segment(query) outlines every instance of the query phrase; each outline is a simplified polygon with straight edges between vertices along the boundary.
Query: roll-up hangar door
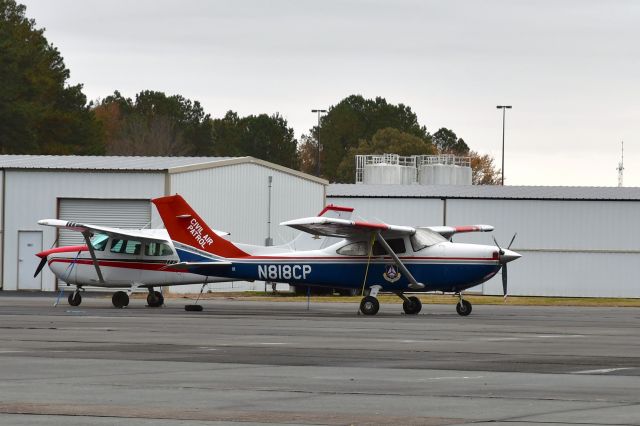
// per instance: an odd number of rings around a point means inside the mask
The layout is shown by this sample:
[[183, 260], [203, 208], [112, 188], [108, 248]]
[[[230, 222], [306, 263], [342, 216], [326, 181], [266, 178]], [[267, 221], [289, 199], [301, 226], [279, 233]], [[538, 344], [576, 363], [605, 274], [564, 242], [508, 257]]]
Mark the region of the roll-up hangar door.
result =
[[[149, 200], [132, 200], [114, 199], [110, 200], [100, 199], [78, 199], [60, 198], [58, 208], [58, 218], [64, 220], [75, 222], [114, 227], [135, 229], [148, 228], [151, 220], [151, 204]], [[81, 233], [59, 229], [58, 246], [80, 245], [85, 243]]]

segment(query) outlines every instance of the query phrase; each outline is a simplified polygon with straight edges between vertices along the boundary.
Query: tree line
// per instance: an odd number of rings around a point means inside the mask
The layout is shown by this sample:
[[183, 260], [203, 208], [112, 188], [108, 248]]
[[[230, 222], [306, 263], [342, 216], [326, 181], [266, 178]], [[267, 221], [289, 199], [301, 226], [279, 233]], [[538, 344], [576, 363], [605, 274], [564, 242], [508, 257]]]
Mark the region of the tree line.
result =
[[355, 174], [355, 155], [393, 153], [403, 155], [447, 153], [472, 157], [473, 180], [475, 184], [499, 184], [499, 175], [490, 156], [476, 153], [452, 129], [442, 128], [431, 134], [408, 105], [388, 103], [384, 98], [366, 99], [359, 95], [348, 96], [329, 108], [319, 123], [297, 140], [286, 119], [278, 113], [241, 116], [232, 110], [219, 118], [210, 117], [198, 101], [150, 90], [143, 90], [130, 99], [117, 91], [101, 100], [88, 103], [80, 85], [68, 85], [69, 72], [58, 49], [46, 40], [43, 29], [38, 29], [34, 20], [26, 17], [26, 7], [11, 0], [0, 0], [0, 80], [4, 83], [0, 95], [0, 154], [192, 156], [252, 156], [313, 174], [317, 171], [318, 138], [320, 142], [320, 175], [332, 182], [353, 182]]

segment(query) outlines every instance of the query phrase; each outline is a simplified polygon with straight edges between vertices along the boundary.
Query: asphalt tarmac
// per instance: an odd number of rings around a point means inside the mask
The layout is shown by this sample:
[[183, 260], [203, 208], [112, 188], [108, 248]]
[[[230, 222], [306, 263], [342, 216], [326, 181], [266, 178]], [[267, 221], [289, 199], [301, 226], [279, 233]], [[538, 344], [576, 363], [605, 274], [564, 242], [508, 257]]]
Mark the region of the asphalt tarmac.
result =
[[127, 309], [113, 309], [109, 298], [86, 295], [80, 307], [70, 307], [65, 302], [53, 308], [54, 297], [0, 293], [0, 425], [173, 425], [238, 424], [362, 425], [375, 424], [414, 425], [527, 425], [640, 425], [640, 308], [603, 308], [492, 306], [476, 305], [470, 317], [458, 317], [452, 305], [425, 305], [418, 316], [403, 315], [400, 305], [384, 304], [376, 317], [356, 316], [357, 304], [329, 303], [292, 303], [233, 300], [206, 300], [203, 312], [184, 312], [184, 300], [171, 299], [164, 308], [146, 308], [143, 300], [133, 300]]

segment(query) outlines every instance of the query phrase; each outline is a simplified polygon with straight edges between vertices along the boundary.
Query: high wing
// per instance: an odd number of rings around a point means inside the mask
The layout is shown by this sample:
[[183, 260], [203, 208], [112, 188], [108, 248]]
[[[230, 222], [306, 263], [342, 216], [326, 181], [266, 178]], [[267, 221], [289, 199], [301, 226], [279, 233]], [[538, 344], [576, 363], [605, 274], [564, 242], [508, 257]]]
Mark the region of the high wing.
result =
[[445, 238], [449, 239], [455, 234], [459, 233], [480, 232], [490, 232], [494, 230], [494, 227], [490, 225], [484, 225], [480, 225], [462, 226], [430, 226], [425, 228], [433, 231], [440, 234]]
[[[165, 236], [153, 231], [157, 230], [133, 229], [125, 229], [73, 222], [56, 219], [44, 219], [37, 222], [39, 225], [52, 226], [82, 233], [100, 234], [104, 234], [113, 238], [126, 239], [134, 239], [145, 242], [154, 243], [165, 243], [169, 241], [168, 234]], [[213, 230], [217, 235], [222, 236], [229, 235], [229, 233], [221, 231]]]
[[169, 239], [151, 235], [145, 233], [140, 230], [115, 228], [67, 221], [56, 219], [46, 219], [38, 221], [39, 225], [51, 226], [66, 229], [84, 234], [88, 233], [95, 234], [104, 234], [113, 237], [123, 239], [129, 239], [134, 238], [139, 241], [158, 243], [166, 243]]
[[415, 228], [406, 226], [401, 226], [361, 221], [355, 221], [343, 219], [324, 217], [309, 217], [282, 222], [280, 225], [287, 226], [312, 234], [332, 237], [347, 238], [353, 238], [365, 236], [371, 234], [372, 232], [379, 233], [385, 238], [390, 237], [408, 235], [413, 235], [415, 232]]

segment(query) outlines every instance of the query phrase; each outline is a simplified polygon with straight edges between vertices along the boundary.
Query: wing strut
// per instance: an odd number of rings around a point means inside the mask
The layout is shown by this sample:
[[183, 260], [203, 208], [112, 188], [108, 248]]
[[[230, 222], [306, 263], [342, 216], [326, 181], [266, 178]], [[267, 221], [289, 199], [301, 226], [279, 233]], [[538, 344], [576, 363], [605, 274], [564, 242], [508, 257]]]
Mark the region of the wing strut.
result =
[[94, 266], [96, 270], [99, 280], [100, 283], [103, 284], [105, 283], [99, 264], [95, 255], [94, 249], [91, 243], [90, 238], [90, 233], [87, 231], [83, 232], [82, 233], [93, 261]]
[[398, 267], [406, 276], [410, 283], [409, 288], [416, 290], [425, 288], [425, 285], [416, 281], [416, 280], [403, 263], [396, 254], [391, 248], [386, 241], [382, 236], [379, 230], [376, 234], [376, 237], [382, 246], [393, 259]]

